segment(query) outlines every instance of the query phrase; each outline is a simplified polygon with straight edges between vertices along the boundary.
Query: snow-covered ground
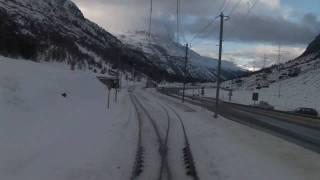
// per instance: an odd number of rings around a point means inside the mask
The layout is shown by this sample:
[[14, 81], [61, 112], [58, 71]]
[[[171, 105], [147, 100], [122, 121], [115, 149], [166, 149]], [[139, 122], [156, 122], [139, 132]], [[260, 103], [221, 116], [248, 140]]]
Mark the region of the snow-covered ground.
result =
[[[106, 110], [106, 87], [99, 82], [93, 74], [82, 72], [71, 72], [65, 67], [47, 64], [39, 64], [28, 61], [8, 59], [0, 57], [0, 180], [59, 180], [68, 179], [87, 180], [91, 179], [104, 180], [108, 177], [114, 177], [111, 179], [128, 179], [130, 174], [121, 173], [132, 167], [128, 160], [132, 158], [134, 153], [131, 136], [135, 133], [135, 122], [128, 119], [133, 111], [125, 90], [120, 93], [120, 102], [115, 105], [112, 100], [112, 110]], [[61, 93], [67, 93], [67, 98], [62, 98]]]
[[[213, 119], [213, 114], [199, 107], [188, 104], [187, 106], [179, 105], [181, 100], [176, 100], [163, 95], [159, 95], [157, 100], [162, 103], [166, 102], [169, 105], [174, 106], [183, 118], [190, 141], [191, 147], [193, 151], [198, 172], [201, 179], [242, 180], [297, 180], [318, 180], [320, 175], [318, 168], [320, 168], [320, 156], [316, 153], [311, 152], [296, 145], [268, 134], [231, 121], [222, 117], [218, 119]], [[148, 97], [157, 103], [151, 90], [151, 96], [149, 93]], [[190, 108], [196, 111], [190, 113]]]
[[[57, 65], [35, 63], [27, 61], [10, 59], [1, 57], [0, 62], [0, 180], [11, 180], [121, 180], [130, 179], [134, 161], [137, 139], [137, 121], [135, 112], [127, 92], [124, 88], [119, 95], [119, 100], [117, 104], [113, 103], [110, 110], [106, 110], [106, 88], [96, 78], [94, 74], [79, 71], [71, 72], [66, 67], [62, 68]], [[213, 119], [211, 113], [198, 107], [190, 105], [182, 105], [177, 101], [151, 90], [143, 90], [137, 89], [143, 103], [161, 126], [165, 128], [167, 122], [158, 103], [168, 106], [172, 106], [183, 117], [200, 179], [207, 179], [236, 180], [240, 179], [251, 180], [299, 180], [303, 179], [312, 180], [318, 180], [320, 176], [320, 158], [318, 154], [268, 134], [236, 123], [223, 118]], [[169, 141], [169, 166], [173, 166], [174, 174], [182, 175], [183, 167], [183, 154], [173, 154], [182, 151], [175, 141], [177, 131], [172, 131]], [[158, 162], [145, 158], [146, 164], [154, 164]], [[67, 93], [67, 98], [62, 98], [61, 93]]]

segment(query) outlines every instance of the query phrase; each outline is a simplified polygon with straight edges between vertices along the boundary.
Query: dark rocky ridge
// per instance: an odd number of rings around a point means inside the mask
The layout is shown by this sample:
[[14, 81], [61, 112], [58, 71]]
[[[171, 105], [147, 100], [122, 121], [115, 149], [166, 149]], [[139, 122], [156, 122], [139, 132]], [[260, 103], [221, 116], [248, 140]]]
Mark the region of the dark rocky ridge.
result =
[[320, 33], [315, 39], [315, 40], [311, 42], [308, 46], [306, 50], [302, 55], [303, 56], [305, 56], [316, 53], [319, 58], [320, 56]]

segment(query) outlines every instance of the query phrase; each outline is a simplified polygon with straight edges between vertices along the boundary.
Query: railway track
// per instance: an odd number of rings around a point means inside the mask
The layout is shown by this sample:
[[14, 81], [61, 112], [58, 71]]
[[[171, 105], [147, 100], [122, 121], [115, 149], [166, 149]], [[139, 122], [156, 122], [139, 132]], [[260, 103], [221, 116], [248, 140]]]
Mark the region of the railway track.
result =
[[[136, 113], [138, 121], [138, 137], [136, 154], [135, 161], [132, 173], [131, 180], [135, 180], [140, 179], [145, 172], [146, 167], [146, 162], [149, 161], [145, 156], [145, 153], [150, 149], [146, 148], [146, 142], [144, 139], [144, 137], [149, 135], [144, 131], [143, 127], [145, 124], [150, 123], [154, 132], [156, 135], [156, 139], [153, 139], [157, 142], [158, 148], [158, 156], [160, 160], [158, 167], [157, 173], [159, 174], [153, 179], [162, 180], [164, 179], [169, 180], [173, 179], [169, 161], [168, 160], [168, 156], [169, 150], [168, 146], [169, 136], [170, 132], [175, 129], [171, 129], [171, 123], [174, 121], [178, 121], [181, 126], [183, 134], [184, 146], [185, 147], [181, 147], [180, 155], [184, 161], [182, 165], [184, 164], [186, 179], [191, 178], [194, 180], [199, 180], [191, 149], [186, 130], [183, 120], [177, 111], [173, 107], [166, 105], [166, 106], [159, 102], [157, 107], [161, 109], [165, 114], [166, 118], [166, 125], [165, 132], [162, 138], [160, 130], [155, 120], [146, 107], [137, 96], [134, 89], [130, 87], [129, 93], [131, 100], [135, 108]], [[148, 99], [140, 95], [141, 99]], [[178, 147], [170, 147], [171, 149]]]

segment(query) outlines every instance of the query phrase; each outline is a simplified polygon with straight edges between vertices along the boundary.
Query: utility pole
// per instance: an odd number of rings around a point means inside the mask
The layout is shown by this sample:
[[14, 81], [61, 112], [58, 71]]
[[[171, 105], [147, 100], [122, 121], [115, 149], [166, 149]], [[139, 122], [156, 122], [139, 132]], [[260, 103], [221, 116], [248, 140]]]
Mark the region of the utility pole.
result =
[[277, 77], [278, 81], [278, 85], [279, 84], [278, 88], [278, 92], [274, 93], [278, 95], [278, 98], [281, 98], [281, 89], [282, 85], [280, 77], [281, 75], [281, 62], [282, 54], [285, 54], [289, 52], [287, 51], [285, 51], [281, 50], [281, 45], [279, 41], [278, 50], [274, 51], [279, 55], [277, 55], [275, 64], [277, 64], [278, 78]]
[[281, 57], [281, 46], [279, 42], [278, 51], [278, 79], [279, 81], [278, 94], [279, 99], [281, 96], [281, 81], [280, 77], [281, 69], [280, 71]]
[[229, 19], [229, 17], [228, 16], [224, 16], [223, 12], [221, 12], [220, 17], [220, 34], [219, 51], [219, 56], [218, 67], [217, 82], [216, 99], [216, 105], [214, 117], [217, 118], [218, 118], [219, 106], [220, 86], [221, 82], [221, 63], [222, 59], [223, 43], [223, 38], [224, 24], [225, 18]]
[[263, 70], [266, 66], [266, 54], [264, 53], [263, 66]]
[[185, 57], [184, 72], [184, 77], [183, 88], [182, 101], [184, 104], [185, 99], [185, 95], [186, 83], [187, 70], [188, 58], [189, 44], [186, 44], [186, 53]]
[[[121, 47], [118, 54], [117, 65], [117, 82], [119, 85], [120, 86], [120, 68], [121, 54], [121, 49], [122, 49]], [[117, 87], [115, 89], [115, 101], [117, 104], [118, 94], [118, 89], [121, 87], [118, 87], [118, 84]]]

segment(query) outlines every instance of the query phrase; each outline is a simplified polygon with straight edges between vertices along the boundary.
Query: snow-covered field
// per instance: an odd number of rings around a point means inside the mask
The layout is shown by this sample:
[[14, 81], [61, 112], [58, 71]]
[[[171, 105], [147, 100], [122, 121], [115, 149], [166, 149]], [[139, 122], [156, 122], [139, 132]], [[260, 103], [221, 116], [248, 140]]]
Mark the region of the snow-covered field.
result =
[[[41, 64], [20, 60], [16, 60], [0, 57], [0, 180], [125, 180], [130, 178], [134, 161], [137, 139], [137, 121], [133, 106], [126, 90], [122, 90], [117, 104], [113, 103], [110, 110], [106, 110], [106, 88], [96, 78], [94, 74], [79, 71], [71, 72], [68, 68], [50, 64]], [[158, 104], [169, 105], [178, 111], [185, 123], [200, 179], [243, 180], [303, 180], [318, 180], [320, 176], [320, 158], [318, 154], [268, 134], [236, 123], [223, 118], [213, 119], [212, 113], [192, 105], [183, 106], [173, 99], [157, 94], [152, 90], [143, 90], [137, 89], [142, 98], [141, 100], [160, 125], [165, 127], [166, 120], [160, 121], [164, 114]], [[169, 140], [170, 146], [168, 150], [169, 158], [176, 160], [168, 163], [176, 172], [172, 174], [182, 174], [183, 166], [183, 154], [173, 154], [182, 150], [174, 140], [177, 131], [173, 131]], [[154, 164], [158, 162], [145, 158], [146, 164]], [[67, 93], [67, 97], [63, 98], [60, 93]], [[190, 107], [195, 111], [189, 112]]]
[[[126, 91], [120, 92], [120, 102], [116, 105], [112, 104], [112, 110], [106, 111], [106, 87], [99, 82], [93, 74], [82, 72], [72, 72], [61, 66], [46, 64], [39, 64], [28, 61], [8, 59], [1, 57], [0, 62], [0, 180], [59, 180], [68, 179], [87, 180], [91, 179], [104, 180], [108, 177], [114, 177], [111, 179], [128, 179], [130, 174], [120, 173], [124, 170], [130, 169], [132, 165], [127, 162], [133, 155], [134, 151], [130, 149], [132, 142], [131, 137], [136, 123], [127, 118], [132, 111]], [[62, 98], [61, 93], [67, 93], [67, 98]]]

